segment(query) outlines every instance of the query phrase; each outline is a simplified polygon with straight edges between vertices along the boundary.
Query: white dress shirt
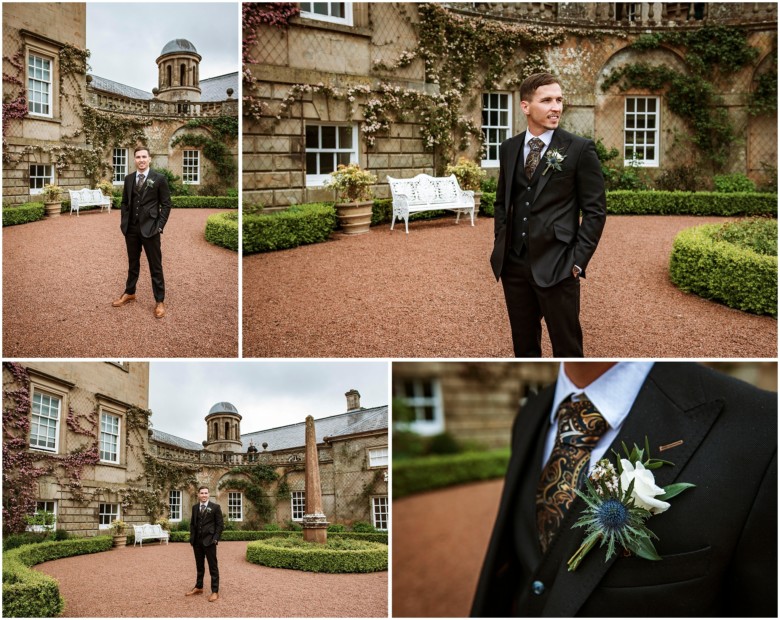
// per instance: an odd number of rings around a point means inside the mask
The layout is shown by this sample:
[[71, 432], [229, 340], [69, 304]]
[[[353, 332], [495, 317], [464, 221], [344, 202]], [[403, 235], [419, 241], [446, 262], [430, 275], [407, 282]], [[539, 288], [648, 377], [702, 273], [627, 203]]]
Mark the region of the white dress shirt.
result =
[[[543, 468], [552, 453], [557, 435], [557, 426], [556, 414], [559, 406], [569, 395], [573, 394], [573, 400], [577, 400], [584, 395], [591, 401], [608, 424], [608, 429], [600, 439], [591, 453], [590, 468], [603, 457], [620, 430], [633, 404], [653, 365], [653, 362], [619, 362], [585, 388], [576, 387], [566, 374], [561, 361], [549, 423], [542, 465]], [[642, 438], [637, 438], [636, 443], [641, 445]]]
[[535, 137], [540, 139], [545, 143], [540, 153], [540, 162], [541, 164], [541, 159], [549, 146], [553, 136], [554, 130], [548, 130], [538, 136], [533, 136], [529, 130], [526, 130], [526, 132], [523, 153], [523, 162], [526, 162], [530, 150], [529, 141]]

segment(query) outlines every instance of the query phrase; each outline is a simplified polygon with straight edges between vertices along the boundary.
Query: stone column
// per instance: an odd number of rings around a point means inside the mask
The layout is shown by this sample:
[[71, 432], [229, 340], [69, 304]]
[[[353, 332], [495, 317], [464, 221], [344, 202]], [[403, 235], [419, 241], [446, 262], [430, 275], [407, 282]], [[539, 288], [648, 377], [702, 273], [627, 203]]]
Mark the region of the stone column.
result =
[[306, 444], [305, 461], [305, 512], [302, 523], [304, 541], [315, 542], [324, 544], [327, 540], [327, 529], [328, 523], [322, 509], [322, 498], [317, 447], [314, 420], [312, 416], [307, 416], [305, 435]]

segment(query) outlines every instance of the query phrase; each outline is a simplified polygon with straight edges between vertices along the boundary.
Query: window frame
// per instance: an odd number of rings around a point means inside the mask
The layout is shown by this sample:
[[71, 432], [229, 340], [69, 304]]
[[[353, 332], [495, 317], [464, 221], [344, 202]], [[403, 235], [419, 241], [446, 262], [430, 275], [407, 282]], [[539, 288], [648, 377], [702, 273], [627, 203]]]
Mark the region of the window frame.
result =
[[[399, 423], [399, 425], [423, 436], [429, 436], [445, 432], [445, 421], [443, 401], [440, 381], [436, 378], [424, 377], [399, 377], [396, 381], [394, 392], [396, 396], [404, 401], [416, 413], [415, 420], [411, 422]], [[418, 410], [426, 407], [433, 407], [433, 420], [427, 420], [418, 416]], [[430, 382], [432, 387], [432, 396], [424, 396], [424, 382]], [[414, 395], [410, 397], [406, 396], [405, 383], [412, 382]]]
[[[110, 529], [112, 520], [121, 520], [121, 503], [101, 502], [98, 505], [98, 530], [105, 530]], [[109, 520], [109, 524], [102, 524], [101, 519], [105, 514], [115, 518]], [[116, 507], [116, 513], [112, 512], [104, 512], [103, 509], [104, 506]]]
[[[199, 185], [201, 182], [201, 176], [200, 172], [201, 168], [201, 155], [200, 150], [194, 149], [184, 149], [182, 152], [182, 180], [183, 184], [192, 185]], [[194, 166], [187, 163], [189, 157], [191, 161], [194, 153], [196, 162]], [[195, 167], [194, 180], [188, 179], [188, 175], [192, 175], [191, 169]]]
[[[343, 127], [351, 127], [352, 131], [352, 143], [349, 149], [336, 147], [334, 148], [310, 148], [304, 140], [304, 158], [307, 159], [309, 154], [323, 154], [332, 153], [336, 155], [336, 160], [334, 170], [338, 168], [338, 154], [345, 153], [349, 153], [350, 157], [349, 163], [355, 162], [359, 163], [358, 133], [359, 131], [358, 125], [353, 123], [324, 123], [316, 122], [310, 123], [306, 122], [305, 128], [314, 127], [318, 127], [318, 144], [322, 145], [322, 127], [334, 127], [336, 130], [336, 136], [337, 146], [339, 143], [339, 135], [338, 128]], [[308, 162], [306, 162], [306, 187], [327, 187], [327, 183], [331, 178], [329, 173], [321, 174], [323, 173], [308, 174]], [[317, 168], [320, 169], [318, 156]]]
[[[389, 521], [390, 517], [389, 506], [389, 500], [387, 495], [371, 496], [371, 514], [372, 524], [377, 530], [384, 531], [389, 531]], [[383, 516], [385, 528], [378, 526], [378, 515], [381, 522]]]
[[[376, 469], [387, 468], [389, 465], [389, 451], [388, 446], [378, 446], [374, 447], [367, 448], [368, 458], [368, 469]], [[372, 452], [376, 452], [378, 451], [384, 451], [384, 455], [372, 455]], [[377, 463], [376, 459], [380, 460], [384, 459], [384, 462]]]
[[[129, 174], [129, 148], [123, 148], [115, 147], [112, 152], [112, 185], [123, 185], [125, 177]], [[117, 164], [117, 156], [124, 157], [124, 165]]]
[[[243, 496], [242, 492], [236, 491], [228, 491], [228, 503], [227, 518], [231, 521], [243, 521]], [[232, 516], [236, 507], [235, 500], [238, 499], [239, 516], [237, 517]]]
[[[53, 525], [52, 530], [56, 529], [56, 526], [58, 518], [58, 500], [54, 499], [50, 500], [36, 500], [36, 509], [33, 515], [42, 510], [37, 506], [40, 504], [52, 504], [53, 510], [47, 511], [55, 515], [55, 521]], [[27, 525], [24, 531], [37, 532], [51, 531], [42, 525]], [[42, 509], [46, 511], [46, 508]]]
[[[30, 400], [30, 431], [28, 437], [28, 446], [30, 450], [38, 451], [55, 454], [59, 454], [60, 442], [60, 435], [62, 428], [62, 413], [64, 409], [64, 397], [55, 391], [35, 385], [32, 385], [32, 394]], [[35, 402], [35, 396], [39, 394], [50, 398], [54, 398], [59, 401], [59, 405], [57, 415], [54, 426], [55, 430], [54, 435], [54, 446], [51, 448], [32, 444], [32, 428], [34, 423], [33, 416], [40, 416], [40, 413], [36, 414], [34, 410]], [[40, 437], [39, 433], [36, 437]]]
[[[39, 118], [54, 118], [54, 93], [55, 85], [54, 81], [55, 65], [55, 58], [36, 48], [32, 48], [28, 47], [26, 51], [25, 94], [27, 99], [28, 111], [28, 116]], [[47, 103], [40, 103], [48, 107], [48, 113], [40, 112], [35, 112], [29, 107], [40, 102], [34, 102], [32, 95], [36, 91], [31, 88], [30, 80], [44, 84], [48, 84], [48, 91], [46, 94]], [[48, 81], [30, 76], [31, 61], [34, 58], [48, 63]], [[33, 69], [38, 68], [33, 65]]]
[[[490, 112], [494, 111], [498, 112], [499, 120], [502, 112], [506, 112], [507, 116], [508, 125], [495, 125], [482, 123], [481, 129], [483, 133], [483, 146], [485, 154], [485, 158], [480, 161], [483, 168], [498, 168], [500, 165], [499, 153], [498, 148], [502, 142], [513, 136], [513, 99], [510, 93], [494, 91], [486, 91], [482, 93], [483, 101], [481, 113], [490, 117]], [[504, 130], [506, 131], [505, 137], [496, 143], [489, 143], [487, 137], [488, 130], [494, 130], [500, 132]], [[489, 100], [491, 95], [497, 95], [499, 98], [499, 108], [494, 108], [490, 107]], [[491, 159], [488, 157], [490, 144], [495, 144], [496, 159]], [[505, 109], [501, 107], [501, 98], [506, 96], [507, 108]], [[486, 108], [484, 103], [486, 95], [488, 99], [488, 107]]]
[[[98, 447], [100, 463], [117, 465], [121, 463], [122, 449], [122, 443], [121, 439], [122, 431], [122, 416], [107, 410], [102, 406], [100, 409], [100, 424], [98, 440]], [[103, 426], [104, 416], [115, 419], [116, 421], [116, 435], [105, 433], [107, 435], [116, 437], [115, 451], [115, 460], [108, 459], [103, 457], [103, 437], [104, 433]]]
[[[53, 164], [35, 163], [31, 163], [28, 167], [28, 179], [29, 195], [39, 195], [43, 193], [43, 187], [47, 184], [55, 184], [55, 168]], [[33, 168], [39, 168], [37, 167], [48, 168], [48, 177], [36, 174], [33, 174]], [[40, 187], [35, 187], [30, 186], [33, 179], [40, 179], [44, 180]]]
[[[292, 491], [290, 496], [291, 506], [291, 519], [297, 522], [302, 521], [305, 514], [305, 491]], [[300, 516], [296, 517], [296, 511], [300, 512]]]
[[[623, 134], [623, 150], [624, 166], [631, 166], [634, 160], [625, 156], [629, 147], [628, 140], [628, 131], [635, 133], [640, 132], [648, 133], [652, 131], [654, 138], [652, 145], [648, 143], [641, 145], [645, 152], [650, 145], [654, 150], [654, 159], [641, 158], [636, 160], [641, 168], [651, 168], [660, 166], [660, 126], [661, 100], [659, 96], [637, 95], [627, 95], [624, 99]], [[634, 101], [634, 110], [630, 112], [633, 116], [636, 125], [636, 120], [641, 113], [646, 124], [646, 118], [653, 117], [656, 125], [653, 129], [634, 127], [628, 128], [629, 111], [628, 106], [629, 100]], [[648, 113], [646, 102], [652, 99], [655, 103], [655, 112]], [[644, 112], [638, 112], [636, 102], [642, 100], [646, 103]], [[631, 147], [635, 153], [637, 145], [635, 137]]]
[[[312, 6], [310, 11], [303, 8], [304, 5], [313, 5], [313, 2], [299, 2], [300, 10], [300, 16], [304, 18], [353, 27], [353, 13], [352, 2], [327, 2], [328, 6], [328, 14], [324, 15], [320, 13], [315, 13]], [[335, 17], [331, 15], [333, 4], [344, 4], [344, 17]]]
[[[169, 489], [169, 510], [168, 508], [169, 515], [168, 520], [171, 522], [180, 522], [183, 517], [183, 494], [181, 490], [175, 489]], [[178, 517], [173, 517], [173, 510], [174, 506], [178, 508]], [[174, 504], [174, 494], [178, 495], [178, 501]]]

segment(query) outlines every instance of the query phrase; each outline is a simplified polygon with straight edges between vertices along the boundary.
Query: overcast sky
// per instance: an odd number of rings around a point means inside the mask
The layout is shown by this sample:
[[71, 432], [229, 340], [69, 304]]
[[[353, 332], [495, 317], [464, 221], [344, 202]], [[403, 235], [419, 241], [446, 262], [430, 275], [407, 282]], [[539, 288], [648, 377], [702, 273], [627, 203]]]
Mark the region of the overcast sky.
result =
[[354, 388], [361, 393], [361, 406], [368, 408], [388, 405], [388, 364], [384, 362], [354, 361], [301, 361], [179, 362], [151, 361], [150, 366], [150, 404], [154, 428], [199, 443], [205, 439], [205, 417], [214, 403], [226, 401], [234, 405], [242, 417], [241, 430], [242, 434], [305, 421], [307, 414], [319, 418], [346, 412], [346, 392]]
[[[89, 61], [92, 74], [149, 92], [158, 85], [156, 60], [165, 45], [173, 39], [187, 39], [193, 44], [202, 58], [199, 67], [200, 80], [239, 71], [238, 33], [239, 29], [239, 2], [131, 3], [87, 3], [87, 48], [92, 52]], [[138, 15], [141, 6], [143, 15]]]

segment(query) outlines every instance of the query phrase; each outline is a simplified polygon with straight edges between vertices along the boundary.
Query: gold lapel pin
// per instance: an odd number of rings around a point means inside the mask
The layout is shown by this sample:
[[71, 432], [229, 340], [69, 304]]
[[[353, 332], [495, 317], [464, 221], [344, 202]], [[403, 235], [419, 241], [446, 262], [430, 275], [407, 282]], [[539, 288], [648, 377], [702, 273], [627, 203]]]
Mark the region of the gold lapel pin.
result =
[[664, 445], [659, 447], [659, 452], [662, 452], [679, 446], [683, 444], [685, 440], [679, 440], [672, 443]]

